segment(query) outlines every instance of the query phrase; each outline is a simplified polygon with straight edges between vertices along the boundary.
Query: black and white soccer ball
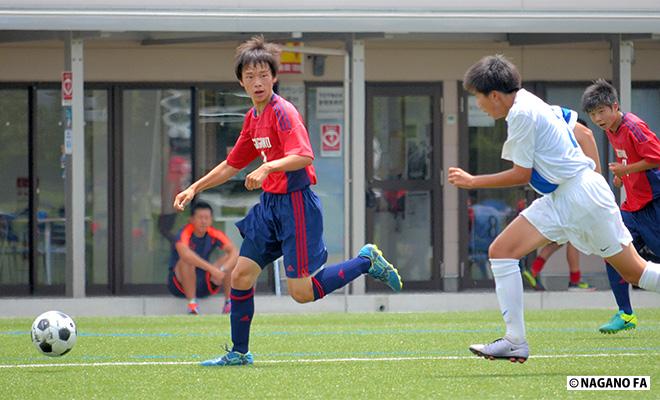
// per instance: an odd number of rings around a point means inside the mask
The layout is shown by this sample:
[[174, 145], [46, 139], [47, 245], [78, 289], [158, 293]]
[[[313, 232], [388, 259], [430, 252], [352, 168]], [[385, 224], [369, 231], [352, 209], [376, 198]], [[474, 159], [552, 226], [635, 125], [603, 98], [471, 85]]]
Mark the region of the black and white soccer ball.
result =
[[31, 332], [32, 341], [37, 349], [44, 355], [54, 357], [65, 355], [74, 347], [77, 337], [77, 330], [74, 321], [67, 315], [58, 311], [48, 311], [38, 316], [33, 322]]

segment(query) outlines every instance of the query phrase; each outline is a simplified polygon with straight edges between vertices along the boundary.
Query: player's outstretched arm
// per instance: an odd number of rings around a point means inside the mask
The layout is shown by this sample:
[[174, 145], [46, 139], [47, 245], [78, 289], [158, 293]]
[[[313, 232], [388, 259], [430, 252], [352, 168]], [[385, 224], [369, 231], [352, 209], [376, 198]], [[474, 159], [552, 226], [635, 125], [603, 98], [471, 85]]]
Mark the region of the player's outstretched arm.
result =
[[236, 264], [239, 255], [239, 251], [237, 247], [233, 245], [234, 244], [230, 242], [223, 245], [222, 249], [225, 253], [214, 262], [214, 265], [219, 268], [223, 266], [226, 273], [231, 273], [231, 272]]
[[575, 137], [578, 143], [585, 155], [592, 159], [596, 163], [595, 171], [601, 174], [600, 160], [598, 150], [594, 136], [592, 131], [587, 127], [577, 122], [573, 130]]
[[248, 190], [252, 190], [261, 188], [263, 182], [270, 173], [275, 172], [297, 171], [313, 163], [312, 158], [306, 156], [294, 155], [289, 155], [279, 159], [266, 162], [247, 176], [245, 182], [245, 186]]
[[531, 168], [525, 168], [514, 164], [512, 168], [508, 170], [493, 174], [475, 175], [470, 174], [460, 168], [452, 167], [448, 168], [448, 182], [460, 188], [467, 189], [492, 188], [501, 188], [519, 186], [529, 183], [531, 176]]
[[229, 166], [225, 160], [211, 171], [191, 185], [188, 188], [177, 195], [174, 201], [174, 210], [183, 211], [188, 203], [199, 193], [209, 188], [220, 185], [224, 183], [239, 172], [239, 169]]
[[206, 271], [208, 271], [213, 268], [213, 265], [199, 256], [196, 252], [189, 248], [186, 244], [180, 242], [176, 243], [175, 247], [181, 259], [185, 262], [189, 264], [193, 265]]

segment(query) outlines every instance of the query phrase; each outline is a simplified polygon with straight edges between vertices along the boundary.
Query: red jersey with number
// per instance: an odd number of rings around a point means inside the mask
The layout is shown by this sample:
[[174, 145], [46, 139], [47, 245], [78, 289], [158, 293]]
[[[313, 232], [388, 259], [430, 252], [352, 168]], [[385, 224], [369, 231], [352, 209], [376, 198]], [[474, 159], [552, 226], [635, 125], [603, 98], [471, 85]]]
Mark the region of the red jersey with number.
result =
[[[643, 120], [631, 113], [624, 113], [622, 121], [616, 132], [606, 131], [608, 139], [613, 148], [617, 162], [629, 165], [645, 159], [648, 163], [660, 164], [660, 141]], [[660, 197], [660, 171], [657, 167], [648, 170], [630, 174], [622, 177], [623, 184], [626, 192], [626, 199], [621, 207], [622, 210], [632, 212], [640, 210], [652, 200]]]
[[[293, 105], [278, 95], [273, 93], [272, 98], [259, 116], [254, 106], [246, 115], [241, 133], [235, 145], [227, 157], [227, 164], [238, 169], [243, 169], [257, 157], [261, 157], [264, 162], [280, 159], [290, 155], [296, 155], [314, 158], [308, 132], [305, 127], [301, 116]], [[301, 190], [317, 181], [314, 167], [310, 165], [297, 171], [279, 172], [274, 172], [268, 175], [261, 186], [265, 192], [283, 194]]]

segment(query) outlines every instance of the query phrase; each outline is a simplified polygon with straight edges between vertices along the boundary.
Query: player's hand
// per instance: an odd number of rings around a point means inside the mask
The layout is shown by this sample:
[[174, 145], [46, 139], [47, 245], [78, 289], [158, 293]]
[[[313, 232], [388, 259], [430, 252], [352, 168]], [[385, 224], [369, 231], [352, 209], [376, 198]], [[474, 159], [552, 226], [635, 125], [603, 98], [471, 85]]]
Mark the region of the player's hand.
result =
[[623, 183], [621, 178], [617, 176], [614, 176], [613, 183], [614, 186], [618, 188], [622, 186], [622, 182]]
[[454, 167], [450, 167], [448, 170], [448, 182], [460, 188], [467, 189], [471, 189], [473, 186], [473, 181], [474, 177], [470, 174], [460, 168]]
[[608, 166], [609, 169], [615, 176], [620, 177], [627, 175], [627, 166], [623, 164], [614, 162], [613, 163], [609, 163]]
[[195, 191], [190, 187], [185, 190], [179, 193], [175, 198], [173, 206], [175, 210], [179, 211], [183, 211], [188, 203], [193, 199], [195, 195]]
[[262, 164], [261, 166], [249, 174], [247, 176], [245, 180], [245, 187], [250, 190], [260, 189], [264, 180], [265, 180], [268, 175], [270, 171], [268, 164]]

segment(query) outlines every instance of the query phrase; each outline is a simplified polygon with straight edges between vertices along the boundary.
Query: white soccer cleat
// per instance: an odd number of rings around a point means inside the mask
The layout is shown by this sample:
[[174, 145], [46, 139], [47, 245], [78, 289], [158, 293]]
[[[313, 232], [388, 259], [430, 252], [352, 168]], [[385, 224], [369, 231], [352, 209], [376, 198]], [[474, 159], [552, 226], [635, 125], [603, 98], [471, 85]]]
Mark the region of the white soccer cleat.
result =
[[529, 356], [529, 347], [526, 341], [520, 344], [514, 344], [506, 338], [500, 338], [489, 344], [474, 344], [469, 347], [469, 349], [472, 353], [490, 360], [509, 360], [512, 362], [517, 362], [524, 363]]

